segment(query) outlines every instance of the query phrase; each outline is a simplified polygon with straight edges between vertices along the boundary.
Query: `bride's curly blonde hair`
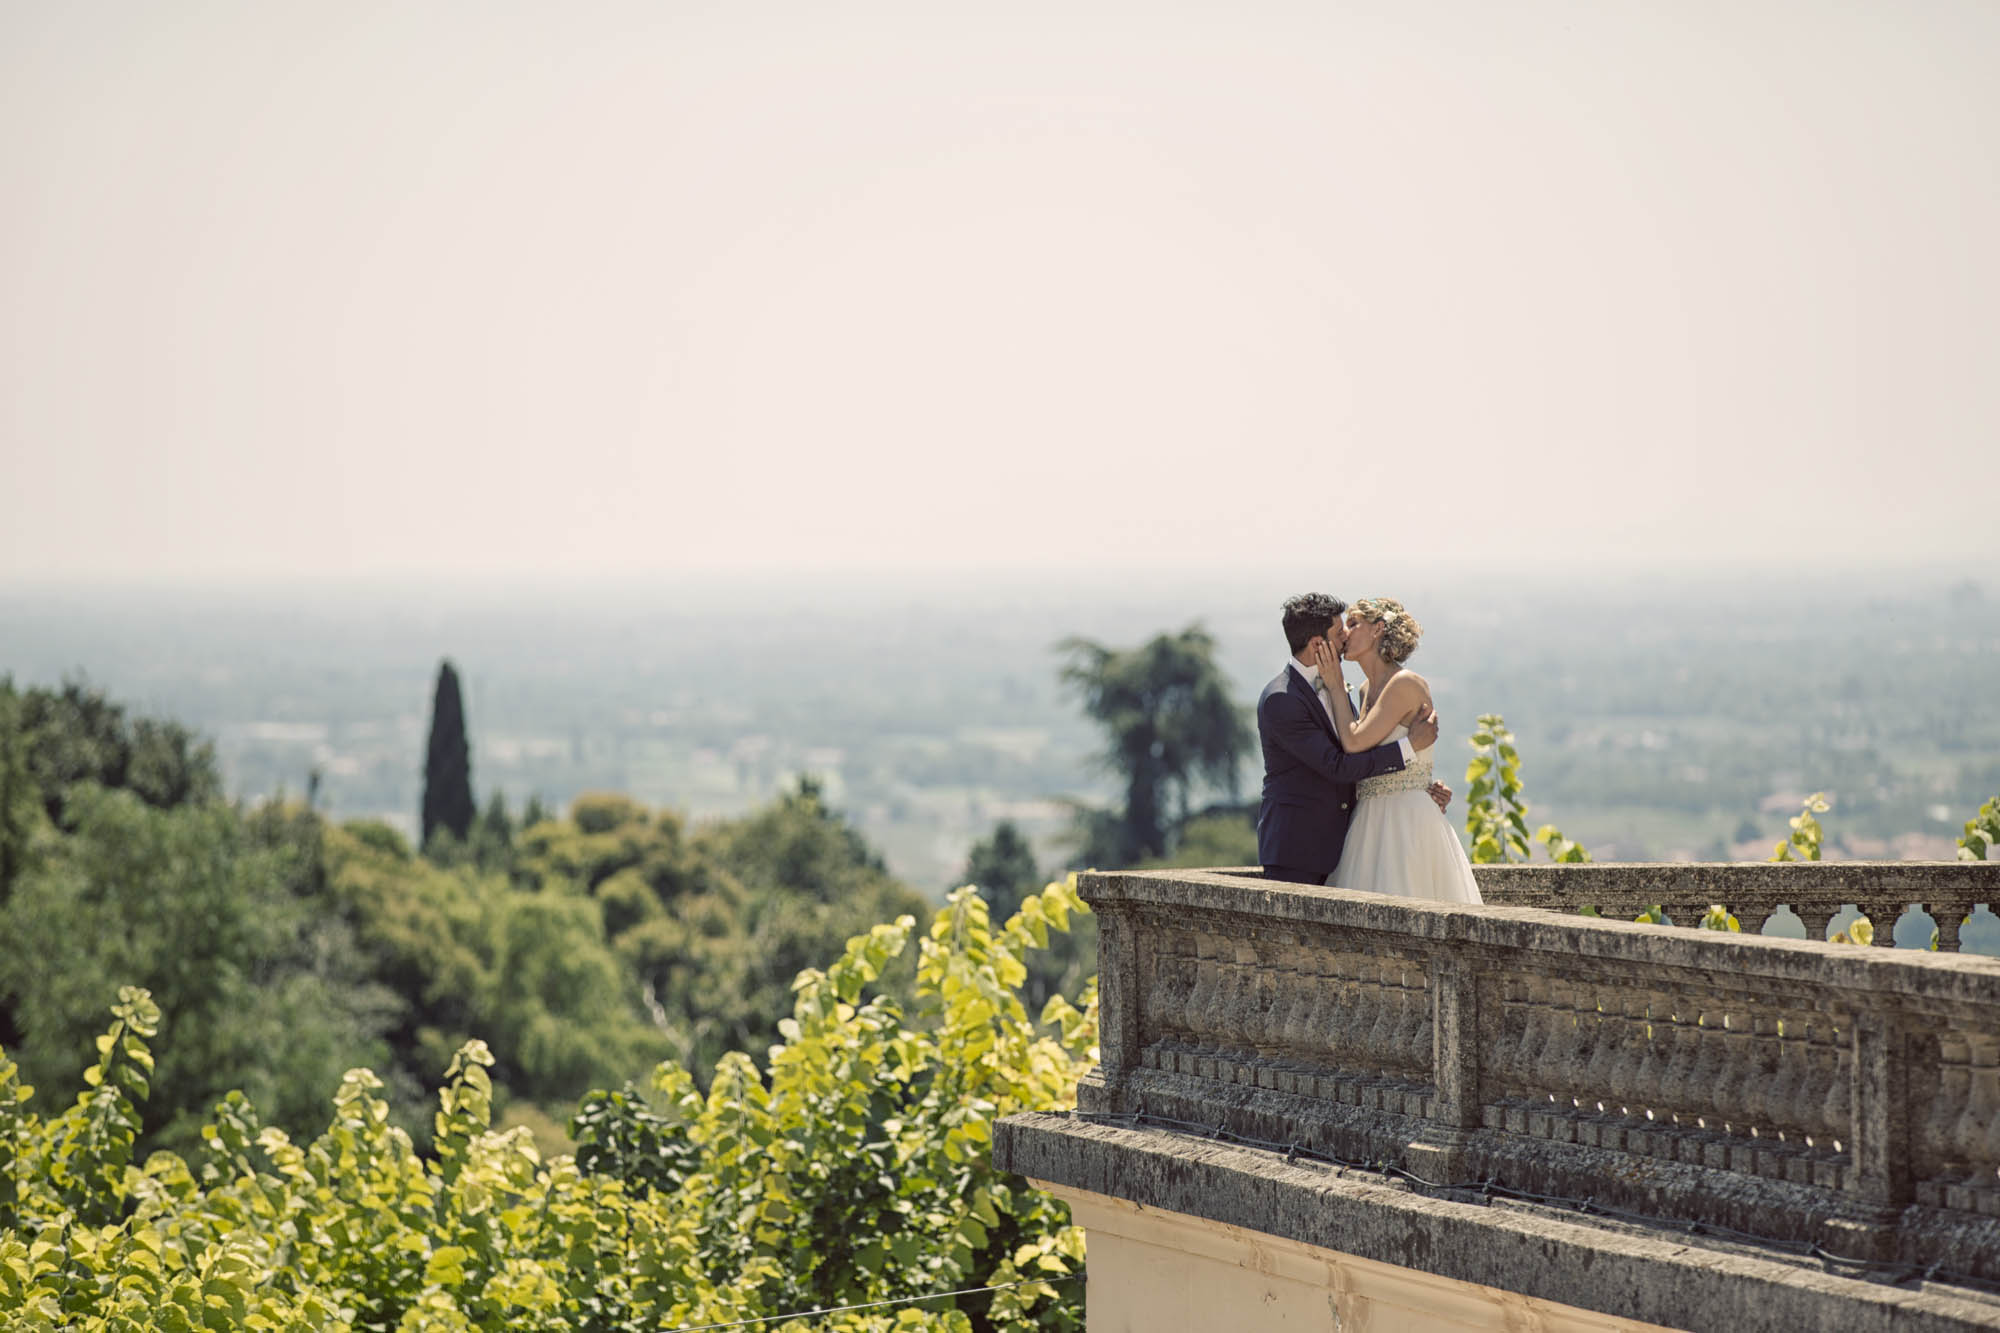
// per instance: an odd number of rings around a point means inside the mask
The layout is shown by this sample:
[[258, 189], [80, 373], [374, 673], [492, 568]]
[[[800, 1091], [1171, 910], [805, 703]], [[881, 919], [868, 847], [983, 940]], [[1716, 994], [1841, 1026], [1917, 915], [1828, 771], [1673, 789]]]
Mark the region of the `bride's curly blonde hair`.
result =
[[1351, 610], [1364, 620], [1382, 625], [1383, 631], [1377, 647], [1378, 654], [1386, 661], [1397, 666], [1403, 665], [1415, 651], [1422, 636], [1422, 627], [1405, 609], [1400, 602], [1392, 598], [1361, 598], [1353, 604]]

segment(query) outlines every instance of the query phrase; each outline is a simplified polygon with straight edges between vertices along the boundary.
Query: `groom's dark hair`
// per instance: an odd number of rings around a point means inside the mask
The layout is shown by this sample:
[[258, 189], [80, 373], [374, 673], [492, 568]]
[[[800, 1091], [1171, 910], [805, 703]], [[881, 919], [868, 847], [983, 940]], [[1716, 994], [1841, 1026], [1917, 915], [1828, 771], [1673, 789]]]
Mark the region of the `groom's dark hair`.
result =
[[1347, 603], [1322, 593], [1309, 593], [1290, 598], [1283, 605], [1283, 629], [1292, 654], [1296, 657], [1312, 639], [1326, 634], [1333, 624], [1347, 610]]

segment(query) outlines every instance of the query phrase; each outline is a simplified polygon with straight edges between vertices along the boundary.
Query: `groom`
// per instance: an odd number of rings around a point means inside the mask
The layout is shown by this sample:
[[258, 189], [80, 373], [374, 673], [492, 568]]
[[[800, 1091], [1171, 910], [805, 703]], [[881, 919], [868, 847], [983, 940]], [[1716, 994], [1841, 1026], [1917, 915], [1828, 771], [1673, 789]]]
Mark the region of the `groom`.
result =
[[[1267, 879], [1322, 885], [1338, 864], [1356, 799], [1355, 784], [1370, 777], [1402, 770], [1416, 751], [1433, 745], [1439, 732], [1435, 711], [1410, 726], [1407, 739], [1349, 756], [1338, 745], [1315, 656], [1317, 643], [1324, 640], [1328, 657], [1337, 662], [1347, 637], [1343, 617], [1347, 604], [1324, 594], [1310, 593], [1289, 599], [1283, 606], [1283, 630], [1292, 655], [1284, 670], [1262, 691], [1256, 713], [1266, 769], [1257, 827], [1260, 859]], [[1443, 810], [1452, 794], [1442, 783], [1433, 783], [1429, 792]]]

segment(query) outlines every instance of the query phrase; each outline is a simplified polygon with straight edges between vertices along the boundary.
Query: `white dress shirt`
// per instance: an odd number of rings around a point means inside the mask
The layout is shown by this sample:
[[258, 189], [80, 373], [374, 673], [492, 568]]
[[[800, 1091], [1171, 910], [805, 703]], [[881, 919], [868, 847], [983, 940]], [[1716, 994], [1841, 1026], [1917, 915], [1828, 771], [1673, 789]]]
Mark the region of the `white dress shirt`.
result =
[[[1302, 677], [1315, 694], [1330, 723], [1335, 722], [1327, 694], [1320, 690], [1320, 672], [1317, 665], [1303, 665], [1295, 659], [1288, 659], [1288, 666]], [[1408, 738], [1398, 738], [1397, 742], [1403, 762], [1407, 766], [1414, 762], [1415, 752]], [[1338, 729], [1336, 724], [1334, 732], [1338, 738]], [[1360, 711], [1356, 709], [1358, 721]]]

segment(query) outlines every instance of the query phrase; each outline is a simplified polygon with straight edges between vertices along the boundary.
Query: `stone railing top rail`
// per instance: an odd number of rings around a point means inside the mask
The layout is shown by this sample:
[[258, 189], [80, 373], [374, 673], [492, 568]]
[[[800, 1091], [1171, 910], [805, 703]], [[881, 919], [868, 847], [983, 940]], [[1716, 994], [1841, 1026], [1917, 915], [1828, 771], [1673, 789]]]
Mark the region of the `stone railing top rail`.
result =
[[[1960, 923], [1982, 903], [2000, 910], [2000, 862], [1853, 862], [1769, 863], [1655, 863], [1480, 865], [1473, 868], [1486, 905], [1528, 907], [1571, 914], [1589, 906], [1607, 917], [1631, 918], [1658, 904], [1676, 926], [1693, 926], [1711, 904], [1721, 904], [1740, 919], [1743, 932], [1759, 934], [1780, 908], [1791, 908], [1810, 939], [1824, 940], [1830, 922], [1850, 903], [1875, 925], [1874, 944], [1892, 946], [1896, 922], [1913, 903], [1933, 921], [1941, 950], [1956, 951], [1960, 946]], [[1256, 866], [1215, 871], [1239, 878], [1262, 879]]]
[[2000, 893], [2000, 862], [1845, 862], [1645, 863], [1489, 865], [1474, 867], [1482, 892], [1514, 904], [1563, 906], [1594, 901], [1598, 898], [1723, 902], [1733, 907], [1755, 903], [1784, 904], [1801, 900], [1840, 902], [1954, 900], [1986, 901], [1985, 895]]
[[[1675, 967], [1794, 983], [1814, 989], [1864, 990], [1931, 1000], [2000, 1006], [2000, 959], [1957, 953], [1878, 949], [1570, 915], [1554, 919], [1544, 907], [1508, 905], [1467, 906], [1268, 881], [1252, 870], [1181, 870], [1086, 873], [1078, 877], [1081, 895], [1100, 912], [1119, 903], [1167, 912], [1192, 929], [1222, 915], [1398, 935], [1425, 940], [1655, 967]], [[2000, 863], [1938, 864], [1989, 886], [1985, 891], [2000, 899]], [[1595, 867], [1520, 868], [1531, 874], [1559, 873]]]

